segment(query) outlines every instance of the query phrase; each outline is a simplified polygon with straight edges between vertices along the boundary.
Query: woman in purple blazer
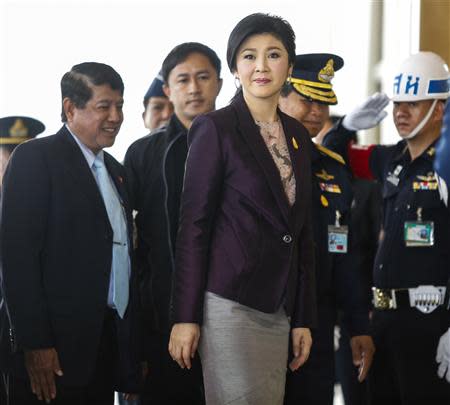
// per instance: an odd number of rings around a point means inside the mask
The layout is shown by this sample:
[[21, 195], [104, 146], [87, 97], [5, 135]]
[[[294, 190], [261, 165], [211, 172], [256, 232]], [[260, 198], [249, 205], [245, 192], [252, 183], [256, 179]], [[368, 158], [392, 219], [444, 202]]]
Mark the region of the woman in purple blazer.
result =
[[309, 328], [315, 323], [316, 314], [312, 231], [311, 227], [310, 142], [305, 128], [295, 120], [282, 113], [277, 107], [280, 90], [290, 74], [295, 58], [295, 35], [290, 25], [280, 18], [264, 14], [252, 14], [239, 22], [232, 32], [228, 41], [227, 60], [230, 70], [240, 84], [238, 93], [228, 107], [197, 117], [188, 134], [189, 153], [187, 160], [176, 254], [176, 269], [173, 293], [173, 326], [169, 348], [170, 353], [182, 368], [190, 368], [192, 357], [198, 346], [202, 361], [207, 404], [239, 403], [265, 405], [282, 404], [289, 343], [289, 331], [292, 326], [292, 343], [295, 357], [289, 365], [294, 371], [307, 360], [312, 342]]

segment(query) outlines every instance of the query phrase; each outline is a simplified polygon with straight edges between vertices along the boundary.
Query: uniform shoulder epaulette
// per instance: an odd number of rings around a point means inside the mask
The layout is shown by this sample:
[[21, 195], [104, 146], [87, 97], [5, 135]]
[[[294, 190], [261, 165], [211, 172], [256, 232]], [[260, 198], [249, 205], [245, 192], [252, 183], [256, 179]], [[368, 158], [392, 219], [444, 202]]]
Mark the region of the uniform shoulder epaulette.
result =
[[317, 149], [322, 153], [330, 157], [335, 160], [344, 165], [346, 164], [345, 161], [342, 156], [335, 152], [334, 152], [327, 148], [321, 145], [317, 144]]

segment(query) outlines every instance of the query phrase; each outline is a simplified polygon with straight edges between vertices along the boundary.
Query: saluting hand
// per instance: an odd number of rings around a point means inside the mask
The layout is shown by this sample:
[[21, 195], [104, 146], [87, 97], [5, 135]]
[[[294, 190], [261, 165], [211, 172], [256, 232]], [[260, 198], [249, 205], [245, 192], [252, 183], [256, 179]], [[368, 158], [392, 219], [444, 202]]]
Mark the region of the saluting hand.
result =
[[37, 396], [39, 400], [44, 400], [49, 404], [51, 400], [56, 398], [56, 388], [54, 375], [62, 376], [63, 375], [56, 350], [52, 347], [47, 349], [42, 349], [25, 351], [25, 364], [30, 380], [32, 392]]
[[375, 349], [374, 343], [371, 337], [367, 335], [362, 335], [360, 336], [355, 336], [351, 338], [350, 343], [352, 353], [353, 363], [355, 366], [359, 367], [358, 380], [360, 382], [364, 381], [368, 373], [371, 366]]
[[290, 363], [289, 368], [294, 371], [301, 367], [307, 360], [309, 356], [312, 344], [312, 339], [310, 329], [306, 328], [294, 328], [291, 333], [292, 335], [292, 345], [294, 357]]
[[200, 336], [200, 328], [198, 324], [192, 323], [176, 323], [172, 329], [168, 348], [173, 360], [177, 362], [182, 369], [186, 368], [191, 369], [191, 360], [194, 356], [197, 349]]

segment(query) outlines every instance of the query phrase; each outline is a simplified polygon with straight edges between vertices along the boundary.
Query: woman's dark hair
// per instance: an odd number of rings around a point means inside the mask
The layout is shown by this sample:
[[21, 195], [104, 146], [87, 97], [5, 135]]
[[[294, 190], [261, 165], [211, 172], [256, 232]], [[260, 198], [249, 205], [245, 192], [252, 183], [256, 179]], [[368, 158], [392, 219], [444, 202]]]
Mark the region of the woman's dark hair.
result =
[[[121, 76], [110, 66], [102, 63], [92, 62], [86, 62], [73, 66], [69, 72], [65, 73], [61, 80], [61, 90], [62, 100], [67, 97], [71, 100], [77, 108], [82, 109], [91, 98], [93, 94], [91, 87], [107, 84], [114, 90], [118, 90], [122, 96], [125, 88]], [[68, 121], [63, 108], [62, 107], [61, 118], [63, 123]]]
[[227, 52], [227, 60], [228, 66], [231, 72], [236, 71], [236, 58], [238, 50], [244, 41], [251, 36], [258, 34], [271, 34], [282, 42], [288, 53], [289, 62], [292, 66], [295, 61], [295, 34], [290, 24], [285, 20], [280, 17], [268, 14], [260, 13], [256, 13], [248, 16], [241, 20], [235, 27], [231, 33], [228, 41]]

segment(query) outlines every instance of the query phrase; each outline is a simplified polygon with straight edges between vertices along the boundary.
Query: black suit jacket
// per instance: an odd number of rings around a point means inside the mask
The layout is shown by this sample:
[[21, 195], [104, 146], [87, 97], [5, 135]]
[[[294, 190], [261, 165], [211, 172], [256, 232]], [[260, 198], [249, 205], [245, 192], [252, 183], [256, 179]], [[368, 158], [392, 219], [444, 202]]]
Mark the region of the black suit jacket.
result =
[[[55, 135], [27, 142], [19, 146], [12, 156], [4, 178], [1, 211], [0, 241], [4, 291], [11, 318], [17, 350], [13, 373], [24, 375], [22, 350], [56, 347], [64, 375], [61, 379], [61, 384], [84, 385], [89, 379], [94, 369], [106, 308], [112, 258], [112, 231], [102, 197], [92, 173], [79, 147], [67, 129], [64, 127]], [[134, 276], [132, 273], [130, 300], [124, 319], [117, 318], [119, 353], [117, 370], [123, 375], [118, 375], [117, 389], [126, 392], [136, 391], [135, 377], [138, 357], [138, 335], [134, 333], [136, 324], [134, 315], [135, 309]], [[124, 169], [115, 159], [105, 152], [105, 164], [124, 203], [130, 232], [132, 220], [127, 196]]]
[[187, 159], [177, 246], [173, 313], [175, 322], [202, 322], [203, 296], [206, 290], [264, 312], [275, 312], [284, 303], [291, 316], [292, 327], [310, 327], [315, 324], [316, 308], [314, 274], [314, 254], [311, 209], [311, 183], [310, 140], [304, 127], [294, 119], [278, 111], [284, 130], [296, 181], [296, 203], [290, 208], [281, 180], [279, 171], [242, 96], [239, 96], [227, 107], [196, 118], [188, 134], [189, 153]]

